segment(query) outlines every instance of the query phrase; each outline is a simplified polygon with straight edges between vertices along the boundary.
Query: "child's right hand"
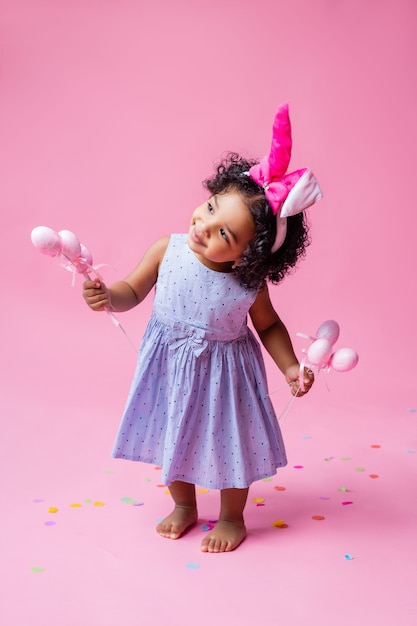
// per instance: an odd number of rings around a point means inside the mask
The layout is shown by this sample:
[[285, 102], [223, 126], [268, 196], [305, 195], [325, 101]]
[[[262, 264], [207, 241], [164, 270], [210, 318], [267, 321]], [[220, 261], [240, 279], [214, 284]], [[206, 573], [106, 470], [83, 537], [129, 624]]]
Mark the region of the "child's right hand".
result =
[[95, 311], [101, 311], [111, 307], [110, 297], [108, 289], [104, 283], [98, 280], [86, 280], [83, 284], [83, 296], [88, 306]]

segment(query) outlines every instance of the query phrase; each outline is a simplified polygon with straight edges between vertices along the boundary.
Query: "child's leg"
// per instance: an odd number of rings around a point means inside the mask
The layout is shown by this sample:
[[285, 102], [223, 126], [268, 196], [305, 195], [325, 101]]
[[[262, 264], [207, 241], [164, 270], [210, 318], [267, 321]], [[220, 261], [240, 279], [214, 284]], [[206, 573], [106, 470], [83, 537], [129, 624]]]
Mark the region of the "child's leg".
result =
[[214, 529], [206, 535], [201, 545], [202, 552], [224, 552], [234, 550], [244, 539], [246, 535], [246, 529], [244, 523], [243, 513], [246, 503], [249, 489], [233, 489], [225, 489], [221, 491], [221, 507], [219, 519]]
[[194, 484], [178, 481], [176, 481], [169, 485], [170, 493], [174, 501], [175, 505], [174, 509], [170, 515], [166, 517], [163, 521], [159, 523], [156, 529], [161, 536], [172, 539], [177, 539], [191, 526], [196, 523], [198, 517], [197, 510], [195, 488]]

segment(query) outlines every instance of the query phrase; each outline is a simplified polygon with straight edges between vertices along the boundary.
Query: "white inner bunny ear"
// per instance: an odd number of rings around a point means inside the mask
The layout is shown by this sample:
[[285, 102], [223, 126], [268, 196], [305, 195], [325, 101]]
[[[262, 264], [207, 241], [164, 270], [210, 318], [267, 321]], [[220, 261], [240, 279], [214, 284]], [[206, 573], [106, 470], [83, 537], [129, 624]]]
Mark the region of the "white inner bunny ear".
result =
[[281, 211], [281, 217], [289, 217], [301, 212], [323, 197], [322, 193], [317, 180], [311, 170], [307, 169], [297, 182], [289, 193], [283, 204]]
[[272, 254], [276, 252], [280, 248], [284, 242], [286, 236], [287, 230], [287, 218], [277, 217], [277, 234], [273, 245], [271, 251]]

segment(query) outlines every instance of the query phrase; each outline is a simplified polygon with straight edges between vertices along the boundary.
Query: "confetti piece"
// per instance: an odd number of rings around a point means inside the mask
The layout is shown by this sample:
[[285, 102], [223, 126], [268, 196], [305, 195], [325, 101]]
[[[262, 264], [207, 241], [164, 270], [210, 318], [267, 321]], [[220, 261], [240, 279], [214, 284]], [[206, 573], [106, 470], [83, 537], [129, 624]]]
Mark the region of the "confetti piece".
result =
[[324, 458], [324, 461], [328, 462], [334, 459], [336, 457], [332, 456], [330, 457], [328, 457]]
[[144, 502], [138, 501], [133, 501], [132, 504], [134, 506], [143, 506], [144, 504]]
[[355, 471], [360, 472], [364, 472], [365, 470], [365, 468], [361, 467], [357, 467], [356, 469], [355, 467]]
[[309, 435], [303, 435], [302, 434], [301, 439], [308, 440], [306, 439], [310, 439], [313, 438]]
[[210, 524], [205, 524], [201, 526], [201, 530], [205, 532], [208, 531], [212, 530], [214, 527], [214, 525], [209, 523]]
[[265, 505], [265, 503], [256, 503], [256, 506], [259, 507], [264, 507]]
[[106, 470], [105, 473], [108, 474], [113, 474], [113, 471], [111, 470]]
[[70, 504], [70, 507], [73, 508], [81, 508], [82, 506], [82, 504], [78, 503], [74, 503]]
[[278, 528], [286, 528], [289, 526], [282, 520], [277, 520], [273, 522], [272, 521], [272, 526]]
[[33, 503], [40, 503], [44, 502], [44, 500], [39, 498], [37, 498], [33, 500]]
[[319, 499], [321, 500], [325, 500], [323, 501], [327, 500], [330, 500], [330, 497], [320, 496]]
[[194, 569], [199, 569], [200, 565], [195, 563], [188, 563], [187, 565], [186, 563], [186, 568], [196, 570]]
[[377, 474], [371, 474], [368, 476], [372, 479], [376, 479], [379, 478], [379, 475]]
[[351, 501], [345, 501], [341, 503], [343, 504], [341, 505], [349, 505], [354, 503]]
[[203, 488], [199, 488], [197, 491], [197, 492], [202, 494], [207, 493], [209, 493], [209, 489]]
[[300, 465], [296, 465], [292, 467], [295, 469], [301, 469], [305, 467], [301, 465]]
[[148, 477], [147, 476], [144, 480], [147, 482], [151, 482], [151, 479]]
[[88, 503], [92, 503], [92, 500], [90, 499], [85, 499], [85, 501], [83, 502]]
[[48, 527], [55, 526], [56, 524], [56, 522], [52, 521], [46, 521], [45, 520], [44, 525]]
[[164, 488], [167, 486], [162, 484], [157, 484], [156, 487], [159, 488]]
[[410, 408], [409, 407], [408, 412], [412, 412], [412, 413], [416, 412], [416, 409], [414, 408]]
[[342, 492], [346, 492], [348, 491], [347, 487], [343, 486], [339, 488], [338, 487], [338, 491]]
[[276, 486], [275, 485], [274, 490], [279, 491], [285, 491], [286, 489], [286, 487], [282, 486]]
[[341, 460], [344, 461], [348, 461], [352, 460], [351, 457], [342, 457]]
[[347, 553], [347, 554], [344, 555], [346, 560], [353, 560], [354, 557], [351, 555]]
[[405, 451], [409, 454], [414, 454], [415, 450], [411, 449], [409, 449]]
[[133, 498], [127, 497], [122, 497], [121, 500], [122, 502], [129, 503], [133, 502]]
[[374, 449], [378, 449], [381, 448], [381, 445], [377, 444], [372, 444], [370, 447]]
[[42, 567], [32, 567], [31, 570], [33, 573], [40, 573], [44, 572], [44, 568]]
[[312, 516], [312, 519], [316, 521], [321, 521], [325, 519], [325, 517], [321, 515], [316, 515]]
[[264, 503], [265, 501], [265, 499], [260, 497], [256, 497], [252, 499], [252, 502], [258, 504]]
[[55, 507], [49, 507], [48, 510], [49, 513], [57, 513], [59, 509]]
[[265, 482], [270, 482], [274, 479], [271, 477], [265, 477], [267, 478], [263, 478], [262, 481]]
[[155, 466], [154, 469], [157, 470], [162, 470], [162, 467], [158, 466]]
[[97, 501], [93, 502], [93, 505], [97, 507], [100, 507], [105, 506], [105, 503], [101, 501]]

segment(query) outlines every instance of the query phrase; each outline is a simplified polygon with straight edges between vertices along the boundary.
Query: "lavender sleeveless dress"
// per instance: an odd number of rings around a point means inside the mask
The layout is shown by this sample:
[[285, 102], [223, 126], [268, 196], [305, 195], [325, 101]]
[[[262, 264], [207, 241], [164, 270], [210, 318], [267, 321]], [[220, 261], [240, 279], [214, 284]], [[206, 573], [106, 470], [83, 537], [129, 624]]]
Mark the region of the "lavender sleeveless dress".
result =
[[243, 288], [232, 273], [220, 273], [205, 267], [188, 247], [186, 235], [172, 235], [161, 265], [156, 287], [153, 312], [142, 341], [137, 367], [113, 450], [113, 457], [156, 464], [162, 467], [162, 481], [166, 484], [179, 480], [214, 489], [245, 488], [255, 481], [275, 474], [276, 468], [286, 464], [285, 450], [275, 413], [268, 395], [264, 365], [260, 347], [246, 322], [248, 311], [257, 294]]

